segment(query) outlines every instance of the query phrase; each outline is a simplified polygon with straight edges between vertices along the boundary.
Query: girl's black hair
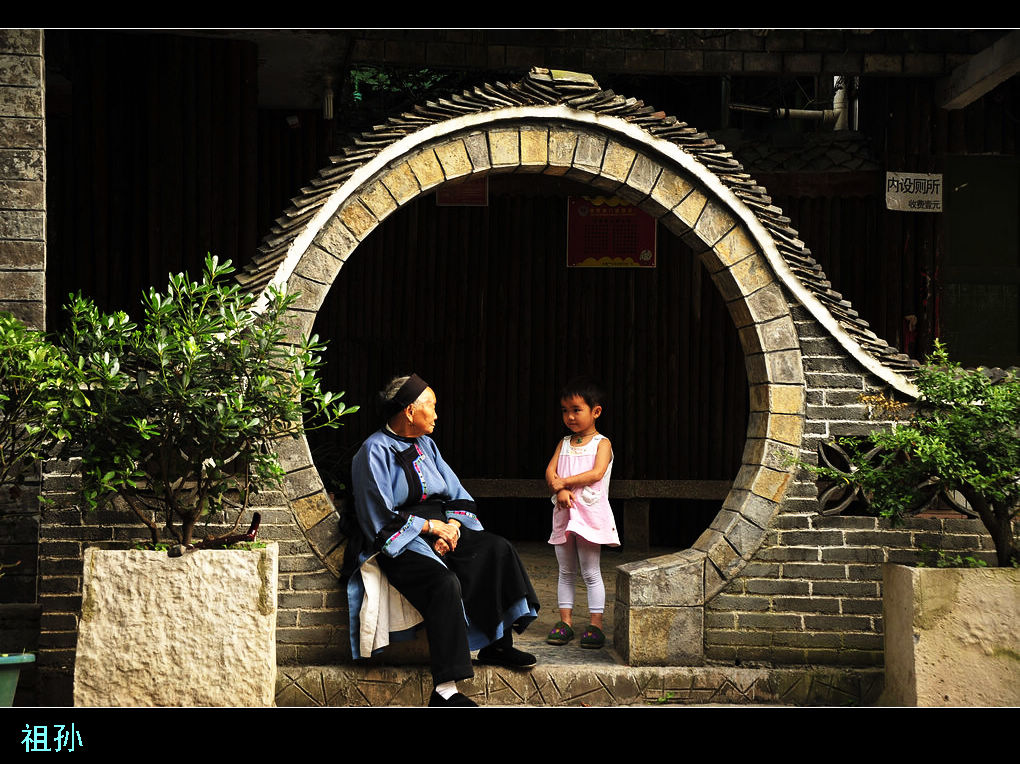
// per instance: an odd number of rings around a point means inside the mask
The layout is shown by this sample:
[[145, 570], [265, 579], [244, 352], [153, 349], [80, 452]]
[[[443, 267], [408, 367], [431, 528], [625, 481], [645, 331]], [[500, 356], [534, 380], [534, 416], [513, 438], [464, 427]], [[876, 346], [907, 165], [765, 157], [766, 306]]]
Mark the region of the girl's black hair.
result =
[[561, 389], [560, 396], [561, 400], [576, 396], [581, 397], [590, 408], [603, 405], [605, 394], [600, 384], [591, 377], [587, 376], [579, 376], [572, 379]]

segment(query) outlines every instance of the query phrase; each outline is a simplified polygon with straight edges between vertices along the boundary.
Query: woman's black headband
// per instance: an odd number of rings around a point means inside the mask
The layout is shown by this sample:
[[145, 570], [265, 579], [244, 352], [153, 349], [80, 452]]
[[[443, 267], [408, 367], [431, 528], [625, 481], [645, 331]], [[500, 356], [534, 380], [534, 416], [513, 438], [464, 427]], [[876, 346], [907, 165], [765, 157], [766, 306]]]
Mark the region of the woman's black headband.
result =
[[391, 400], [384, 402], [384, 416], [387, 421], [399, 412], [416, 401], [429, 385], [416, 374], [412, 374], [400, 388]]

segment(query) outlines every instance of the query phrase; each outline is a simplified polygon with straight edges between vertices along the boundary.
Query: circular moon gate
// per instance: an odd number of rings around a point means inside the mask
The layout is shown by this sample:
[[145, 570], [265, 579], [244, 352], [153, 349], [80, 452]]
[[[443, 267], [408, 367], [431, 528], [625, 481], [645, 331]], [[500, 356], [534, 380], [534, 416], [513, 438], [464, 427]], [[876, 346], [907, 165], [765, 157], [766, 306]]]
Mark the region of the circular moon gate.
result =
[[[799, 338], [788, 305], [802, 304], [856, 361], [895, 389], [913, 395], [913, 384], [895, 368], [903, 356], [822, 301], [824, 276], [781, 213], [725, 149], [689, 127], [638, 102], [604, 91], [589, 76], [536, 70], [515, 86], [486, 86], [395, 119], [364, 134], [360, 145], [338, 158], [294, 202], [239, 280], [253, 291], [274, 283], [302, 294], [294, 309], [296, 332], [310, 333], [316, 314], [345, 260], [391, 212], [444, 184], [490, 173], [529, 173], [569, 177], [632, 202], [656, 218], [701, 258], [726, 302], [744, 351], [750, 396], [750, 415], [741, 468], [718, 515], [689, 550], [620, 567], [615, 643], [630, 663], [700, 663], [704, 603], [736, 575], [760, 546], [793, 477], [787, 454], [799, 452], [803, 430], [805, 391]], [[280, 454], [287, 473], [286, 490], [296, 519], [312, 549], [332, 572], [339, 571], [343, 546], [332, 507], [303, 438], [281, 445]], [[644, 653], [650, 630], [658, 634], [663, 647], [653, 654]]]

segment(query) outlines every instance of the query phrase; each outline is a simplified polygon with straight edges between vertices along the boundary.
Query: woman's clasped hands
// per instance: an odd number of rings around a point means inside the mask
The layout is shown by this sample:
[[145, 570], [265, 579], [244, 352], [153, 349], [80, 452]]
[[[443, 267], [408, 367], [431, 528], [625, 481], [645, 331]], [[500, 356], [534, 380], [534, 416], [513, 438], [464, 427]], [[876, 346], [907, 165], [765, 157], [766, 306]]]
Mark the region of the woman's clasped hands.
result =
[[425, 529], [436, 537], [433, 548], [438, 555], [442, 556], [454, 550], [460, 537], [460, 524], [456, 521], [445, 522], [437, 520], [431, 520], [427, 524]]

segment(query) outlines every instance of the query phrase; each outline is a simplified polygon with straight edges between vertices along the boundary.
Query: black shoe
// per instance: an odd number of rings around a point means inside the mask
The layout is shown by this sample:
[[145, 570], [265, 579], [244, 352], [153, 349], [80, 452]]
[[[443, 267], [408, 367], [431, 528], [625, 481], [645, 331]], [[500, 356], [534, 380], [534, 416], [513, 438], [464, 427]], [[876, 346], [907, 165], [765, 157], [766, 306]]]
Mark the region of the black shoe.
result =
[[446, 700], [433, 689], [428, 703], [428, 707], [477, 707], [477, 704], [458, 691]]
[[477, 663], [488, 665], [495, 665], [513, 669], [524, 669], [533, 667], [538, 663], [535, 656], [512, 647], [498, 647], [490, 645], [478, 650]]

